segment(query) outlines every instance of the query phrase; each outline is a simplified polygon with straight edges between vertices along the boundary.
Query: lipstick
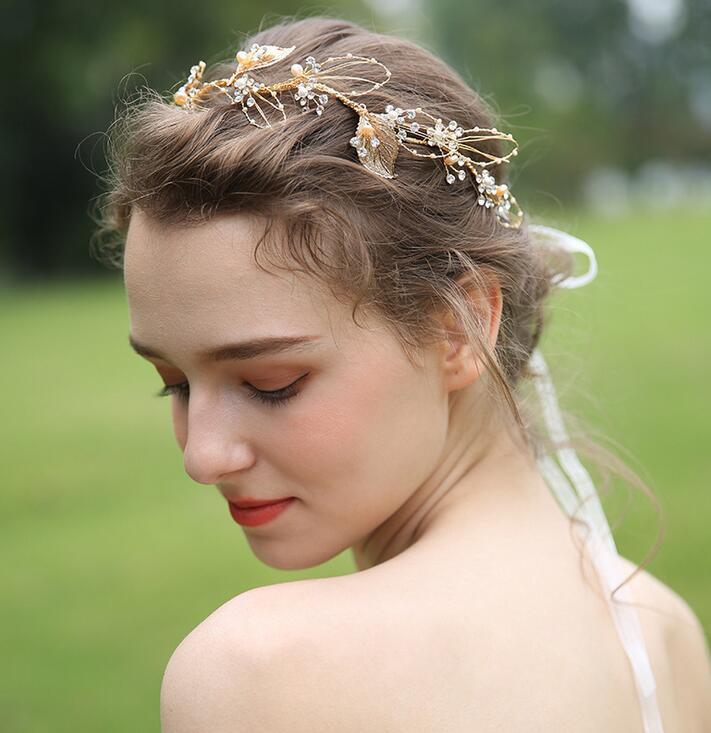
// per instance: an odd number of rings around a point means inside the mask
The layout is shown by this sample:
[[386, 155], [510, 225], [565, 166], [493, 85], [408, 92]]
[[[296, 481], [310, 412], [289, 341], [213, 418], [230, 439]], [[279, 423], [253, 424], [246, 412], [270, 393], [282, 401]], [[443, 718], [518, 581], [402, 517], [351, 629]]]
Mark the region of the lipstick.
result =
[[289, 497], [285, 499], [273, 501], [268, 503], [257, 503], [256, 500], [240, 500], [239, 505], [234, 504], [228, 500], [229, 511], [234, 521], [243, 526], [258, 526], [270, 521], [278, 516], [292, 504], [296, 497]]

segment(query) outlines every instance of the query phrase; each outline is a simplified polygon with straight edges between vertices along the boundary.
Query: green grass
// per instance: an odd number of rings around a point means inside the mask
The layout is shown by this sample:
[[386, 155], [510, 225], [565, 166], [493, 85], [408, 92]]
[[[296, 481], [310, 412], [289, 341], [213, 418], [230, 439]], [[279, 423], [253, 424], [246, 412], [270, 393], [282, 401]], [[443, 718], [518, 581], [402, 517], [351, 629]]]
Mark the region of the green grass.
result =
[[[260, 565], [211, 488], [192, 483], [183, 472], [180, 452], [172, 437], [168, 401], [152, 398], [160, 383], [153, 369], [132, 354], [127, 345], [128, 317], [119, 275], [105, 282], [40, 286], [6, 291], [0, 298], [0, 323], [6, 347], [0, 364], [4, 406], [0, 437], [5, 454], [0, 502], [0, 554], [2, 560], [2, 641], [4, 672], [0, 693], [3, 727], [9, 733], [157, 730], [160, 679], [169, 655], [183, 636], [221, 603], [249, 587], [299, 578], [347, 573], [354, 569], [347, 552], [318, 569], [301, 572], [279, 571]], [[584, 416], [594, 428], [621, 444], [661, 501], [666, 521], [664, 543], [647, 568], [689, 601], [707, 630], [711, 629], [711, 588], [708, 557], [711, 498], [706, 488], [711, 466], [708, 377], [711, 348], [707, 317], [711, 310], [711, 294], [705, 278], [711, 258], [707, 245], [711, 215], [645, 214], [607, 221], [579, 214], [560, 225], [593, 245], [601, 268], [597, 279], [582, 289], [554, 294], [551, 323], [541, 343], [565, 407]], [[632, 504], [615, 533], [620, 552], [639, 563], [657, 537], [658, 518], [648, 501], [635, 492]]]

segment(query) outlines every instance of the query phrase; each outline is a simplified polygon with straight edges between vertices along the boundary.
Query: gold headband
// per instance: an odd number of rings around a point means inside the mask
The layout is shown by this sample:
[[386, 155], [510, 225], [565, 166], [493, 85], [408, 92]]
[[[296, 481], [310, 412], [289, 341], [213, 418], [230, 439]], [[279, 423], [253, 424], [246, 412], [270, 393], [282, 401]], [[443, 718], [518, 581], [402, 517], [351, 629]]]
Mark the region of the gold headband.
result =
[[[304, 64], [293, 63], [288, 79], [268, 85], [254, 79], [249, 72], [277, 63], [293, 52], [296, 48], [254, 44], [248, 51], [240, 50], [236, 55], [237, 68], [231, 77], [205, 82], [201, 79], [206, 66], [203, 60], [192, 67], [188, 79], [174, 94], [174, 103], [188, 110], [197, 109], [196, 103], [211, 89], [224, 93], [233, 104], [239, 103], [249, 123], [261, 128], [272, 127], [272, 121], [286, 120], [284, 106], [279, 96], [282, 92], [296, 90], [293, 96], [304, 113], [314, 108], [318, 116], [322, 114], [330, 95], [356, 112], [359, 118], [355, 134], [349, 142], [356, 149], [360, 162], [372, 172], [386, 178], [398, 177], [394, 170], [398, 149], [402, 147], [415, 156], [443, 160], [448, 185], [464, 180], [468, 169], [477, 191], [477, 203], [486, 208], [493, 208], [499, 222], [506, 227], [518, 228], [523, 220], [523, 213], [506, 184], [498, 184], [487, 168], [509, 160], [518, 153], [518, 146], [513, 137], [494, 128], [475, 127], [464, 130], [454, 119], [445, 124], [442, 119], [426, 112], [420, 107], [404, 109], [388, 104], [384, 113], [374, 113], [351, 98], [367, 94], [384, 85], [391, 78], [391, 72], [376, 59], [352, 54], [330, 57], [318, 64], [312, 55], [305, 59]], [[506, 140], [515, 146], [503, 157], [494, 156], [475, 147], [475, 143], [494, 139]], [[384, 73], [384, 78], [378, 81], [357, 75], [341, 75], [340, 71], [376, 64]], [[334, 82], [350, 81], [354, 88], [344, 92], [330, 85]], [[419, 152], [414, 146], [435, 148], [439, 151]], [[470, 151], [481, 157], [476, 161], [462, 151]]]

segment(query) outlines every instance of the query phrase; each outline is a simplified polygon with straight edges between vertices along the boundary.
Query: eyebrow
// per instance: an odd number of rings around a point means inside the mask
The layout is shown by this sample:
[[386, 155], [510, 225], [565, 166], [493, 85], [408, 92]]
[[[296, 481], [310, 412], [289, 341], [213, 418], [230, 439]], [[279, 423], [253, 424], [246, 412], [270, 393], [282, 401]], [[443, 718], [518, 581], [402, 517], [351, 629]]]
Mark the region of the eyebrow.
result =
[[[214, 362], [243, 360], [285, 352], [298, 352], [311, 350], [316, 347], [315, 342], [319, 340], [317, 336], [286, 336], [282, 337], [263, 337], [220, 346], [203, 351], [198, 354], [200, 360], [206, 362]], [[137, 341], [129, 333], [129, 344], [136, 353], [142, 356], [157, 358], [169, 361], [160, 351]]]

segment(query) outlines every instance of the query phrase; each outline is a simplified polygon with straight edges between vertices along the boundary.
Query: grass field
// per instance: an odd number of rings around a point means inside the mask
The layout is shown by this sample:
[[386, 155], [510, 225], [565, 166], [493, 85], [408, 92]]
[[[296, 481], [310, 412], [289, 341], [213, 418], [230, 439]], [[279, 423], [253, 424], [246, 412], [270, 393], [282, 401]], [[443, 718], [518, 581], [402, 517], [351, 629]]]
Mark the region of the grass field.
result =
[[[168, 401], [152, 398], [160, 379], [127, 345], [128, 319], [119, 273], [112, 280], [21, 288], [1, 293], [0, 321], [5, 347], [0, 366], [4, 408], [0, 436], [4, 457], [0, 513], [3, 679], [0, 689], [0, 726], [6, 733], [157, 731], [159, 682], [168, 657], [183, 636], [225, 600], [252, 586], [300, 578], [348, 573], [355, 569], [347, 552], [318, 569], [296, 573], [269, 569], [255, 560], [215, 490], [189, 481], [171, 432]], [[556, 222], [595, 247], [600, 270], [596, 280], [582, 289], [555, 293], [549, 330], [541, 343], [564, 405], [629, 451], [623, 455], [653, 488], [665, 512], [665, 540], [647, 569], [683, 596], [711, 632], [711, 508], [710, 331], [711, 289], [708, 283], [710, 214], [646, 213], [608, 221], [580, 215]], [[633, 491], [631, 505], [620, 518], [616, 499], [611, 518], [620, 552], [639, 563], [655, 543], [660, 520], [647, 499]]]

